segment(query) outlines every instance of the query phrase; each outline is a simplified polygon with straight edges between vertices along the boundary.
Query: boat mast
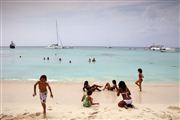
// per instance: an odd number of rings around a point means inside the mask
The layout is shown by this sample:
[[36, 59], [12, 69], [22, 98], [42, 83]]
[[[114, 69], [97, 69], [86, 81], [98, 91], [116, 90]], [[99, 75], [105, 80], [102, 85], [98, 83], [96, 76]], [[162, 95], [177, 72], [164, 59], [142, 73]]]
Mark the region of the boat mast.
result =
[[59, 46], [59, 40], [62, 48], [63, 48], [63, 46], [62, 42], [59, 37], [58, 28], [58, 23], [56, 18], [56, 29], [57, 39], [57, 43]]

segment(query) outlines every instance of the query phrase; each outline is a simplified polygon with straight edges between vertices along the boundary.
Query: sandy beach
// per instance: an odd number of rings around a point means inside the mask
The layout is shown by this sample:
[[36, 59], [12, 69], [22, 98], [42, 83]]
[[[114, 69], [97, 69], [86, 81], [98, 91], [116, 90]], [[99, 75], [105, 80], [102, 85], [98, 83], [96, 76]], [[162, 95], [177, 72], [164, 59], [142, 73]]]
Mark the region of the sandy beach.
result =
[[[108, 91], [94, 92], [92, 96], [95, 102], [101, 103], [98, 105], [96, 105], [89, 108], [84, 108], [82, 105], [81, 100], [83, 93], [82, 89], [83, 85], [83, 82], [76, 83], [68, 82], [49, 82], [55, 98], [51, 98], [48, 94], [47, 103], [47, 119], [54, 120], [116, 120], [120, 119], [125, 120], [171, 120], [176, 120], [180, 119], [180, 101], [179, 97], [180, 95], [179, 88], [179, 84], [143, 84], [143, 91], [140, 93], [138, 88], [135, 84], [131, 83], [126, 83], [131, 92], [133, 101], [134, 108], [124, 109], [126, 108], [119, 108], [117, 105], [120, 100], [122, 100], [121, 96], [117, 97], [116, 92]], [[43, 119], [42, 109], [38, 95], [34, 97], [32, 96], [33, 92], [33, 86], [36, 81], [9, 81], [1, 80], [1, 109], [0, 120], [38, 120]], [[106, 85], [100, 82], [99, 85]], [[90, 84], [94, 84], [91, 81]]]

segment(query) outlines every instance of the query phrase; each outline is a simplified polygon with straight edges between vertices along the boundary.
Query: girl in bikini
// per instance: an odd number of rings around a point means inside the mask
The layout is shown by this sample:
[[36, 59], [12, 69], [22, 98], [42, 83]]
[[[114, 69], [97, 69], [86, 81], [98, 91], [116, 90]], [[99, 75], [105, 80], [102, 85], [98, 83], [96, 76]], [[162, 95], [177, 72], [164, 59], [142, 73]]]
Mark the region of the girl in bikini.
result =
[[124, 81], [120, 81], [119, 84], [119, 89], [117, 93], [117, 95], [118, 97], [121, 93], [123, 100], [118, 103], [118, 106], [121, 107], [125, 107], [127, 110], [128, 107], [132, 107], [132, 100], [130, 94], [131, 96], [131, 94]]
[[134, 83], [138, 86], [139, 86], [140, 92], [142, 91], [142, 86], [141, 85], [144, 77], [142, 73], [143, 72], [141, 68], [138, 69], [139, 75], [138, 74], [139, 79]]

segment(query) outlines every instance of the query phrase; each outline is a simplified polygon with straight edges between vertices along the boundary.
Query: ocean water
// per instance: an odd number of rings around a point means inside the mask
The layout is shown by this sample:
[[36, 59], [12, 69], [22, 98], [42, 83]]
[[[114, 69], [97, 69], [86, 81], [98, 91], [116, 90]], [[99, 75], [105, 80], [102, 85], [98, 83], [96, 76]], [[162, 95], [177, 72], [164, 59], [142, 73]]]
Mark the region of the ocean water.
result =
[[[179, 67], [180, 63], [179, 57], [180, 55], [180, 51], [178, 50], [175, 52], [165, 52], [145, 50], [144, 48], [115, 48], [93, 47], [76, 47], [68, 49], [48, 49], [44, 47], [18, 47], [15, 49], [11, 49], [3, 47], [1, 50], [1, 80], [38, 80], [41, 74], [47, 75], [49, 81], [82, 81], [86, 80], [95, 81], [110, 81], [114, 79], [117, 80], [134, 81], [138, 79], [138, 74], [137, 69], [142, 67], [144, 76], [144, 81], [149, 82], [179, 82], [180, 78], [180, 71]], [[90, 58], [96, 58], [96, 63], [89, 63], [88, 60]], [[50, 60], [43, 60], [44, 57], [48, 58], [49, 56]], [[68, 63], [70, 59], [73, 63]], [[60, 63], [59, 58], [63, 59]]]

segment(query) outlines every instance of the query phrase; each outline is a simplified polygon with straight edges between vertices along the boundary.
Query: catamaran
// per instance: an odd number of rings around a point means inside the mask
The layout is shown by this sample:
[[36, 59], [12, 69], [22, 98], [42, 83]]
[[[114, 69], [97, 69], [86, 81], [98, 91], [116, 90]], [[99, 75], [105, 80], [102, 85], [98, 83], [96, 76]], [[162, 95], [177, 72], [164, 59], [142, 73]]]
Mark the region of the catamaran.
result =
[[155, 51], [168, 52], [175, 52], [177, 50], [174, 48], [166, 47], [162, 45], [153, 45], [149, 47], [149, 49]]
[[58, 31], [58, 23], [56, 19], [56, 31], [57, 39], [57, 43], [53, 44], [52, 43], [49, 47], [48, 45], [48, 48], [57, 49], [61, 49], [65, 48], [63, 45], [61, 40], [60, 39]]

